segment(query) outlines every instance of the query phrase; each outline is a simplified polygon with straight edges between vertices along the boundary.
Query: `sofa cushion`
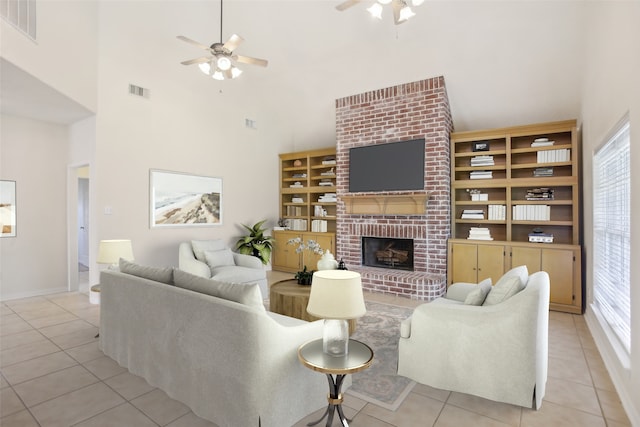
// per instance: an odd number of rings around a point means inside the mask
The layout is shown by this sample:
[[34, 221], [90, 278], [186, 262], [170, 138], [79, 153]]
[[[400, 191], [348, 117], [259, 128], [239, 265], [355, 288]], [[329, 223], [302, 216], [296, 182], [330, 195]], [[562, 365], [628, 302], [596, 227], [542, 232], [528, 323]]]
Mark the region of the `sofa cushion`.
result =
[[172, 267], [157, 267], [145, 266], [120, 258], [119, 261], [119, 268], [122, 273], [124, 273], [163, 283], [173, 285], [174, 280]]
[[467, 305], [472, 305], [479, 306], [483, 304], [492, 287], [490, 278], [484, 280], [477, 285], [477, 289], [474, 290], [468, 294], [463, 303]]
[[483, 305], [493, 305], [501, 303], [522, 290], [524, 287], [520, 277], [516, 276], [511, 276], [502, 281], [502, 277], [491, 290], [484, 301]]
[[222, 266], [211, 269], [213, 279], [225, 282], [242, 283], [257, 282], [265, 279], [266, 275], [265, 270], [238, 266]]
[[198, 260], [206, 263], [206, 259], [205, 254], [206, 251], [215, 251], [225, 249], [226, 245], [222, 240], [218, 239], [212, 240], [192, 240], [191, 243], [193, 252], [195, 256]]
[[230, 248], [225, 248], [225, 249], [213, 251], [205, 251], [205, 258], [207, 263], [211, 269], [222, 266], [234, 266], [235, 264], [233, 254]]
[[174, 276], [175, 285], [182, 288], [236, 302], [265, 311], [261, 292], [257, 283], [232, 283], [224, 282], [219, 280], [203, 278], [178, 269], [175, 269]]

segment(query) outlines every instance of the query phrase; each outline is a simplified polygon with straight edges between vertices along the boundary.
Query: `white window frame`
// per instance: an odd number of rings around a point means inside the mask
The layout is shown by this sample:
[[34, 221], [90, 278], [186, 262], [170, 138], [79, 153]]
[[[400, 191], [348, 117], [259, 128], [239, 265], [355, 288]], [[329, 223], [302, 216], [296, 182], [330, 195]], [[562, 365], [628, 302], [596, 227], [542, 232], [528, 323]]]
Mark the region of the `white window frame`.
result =
[[623, 365], [629, 360], [631, 343], [630, 274], [631, 258], [630, 253], [631, 239], [630, 196], [631, 174], [630, 151], [630, 123], [627, 115], [617, 126], [601, 147], [593, 153], [593, 297], [592, 308]]

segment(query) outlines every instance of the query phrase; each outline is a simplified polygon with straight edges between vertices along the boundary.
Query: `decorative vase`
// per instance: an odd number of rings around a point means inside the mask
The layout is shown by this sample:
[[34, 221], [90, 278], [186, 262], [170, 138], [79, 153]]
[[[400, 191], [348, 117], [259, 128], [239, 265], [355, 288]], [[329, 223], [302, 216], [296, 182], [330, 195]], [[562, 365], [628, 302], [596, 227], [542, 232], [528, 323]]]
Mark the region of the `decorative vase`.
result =
[[298, 278], [296, 282], [300, 285], [311, 285], [312, 280], [312, 276], [313, 275], [309, 274]]
[[317, 270], [334, 270], [338, 268], [338, 263], [333, 255], [329, 250], [326, 250], [320, 259], [317, 264]]

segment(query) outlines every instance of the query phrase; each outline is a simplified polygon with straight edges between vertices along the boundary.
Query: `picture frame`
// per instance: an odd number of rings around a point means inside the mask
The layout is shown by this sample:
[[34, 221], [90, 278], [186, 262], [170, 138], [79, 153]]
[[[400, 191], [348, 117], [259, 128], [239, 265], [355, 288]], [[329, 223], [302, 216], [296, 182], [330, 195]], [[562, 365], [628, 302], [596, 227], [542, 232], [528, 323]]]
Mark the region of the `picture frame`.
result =
[[16, 192], [16, 181], [6, 180], [0, 180], [0, 237], [17, 237], [17, 215]]
[[222, 214], [223, 186], [222, 178], [155, 169], [150, 169], [150, 228], [179, 227], [202, 227], [222, 225]]
[[489, 141], [479, 141], [477, 142], [473, 142], [472, 148], [473, 152], [484, 151], [489, 151], [490, 149], [490, 145]]

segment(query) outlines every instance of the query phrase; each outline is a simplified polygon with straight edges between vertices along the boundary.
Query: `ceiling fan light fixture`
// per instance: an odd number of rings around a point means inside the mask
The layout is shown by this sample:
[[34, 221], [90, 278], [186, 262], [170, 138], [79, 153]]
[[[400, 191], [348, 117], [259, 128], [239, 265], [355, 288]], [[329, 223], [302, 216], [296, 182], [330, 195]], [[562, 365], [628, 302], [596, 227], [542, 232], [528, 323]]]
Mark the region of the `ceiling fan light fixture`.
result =
[[424, 3], [424, 0], [412, 0], [412, 5], [415, 6], [419, 6]]
[[370, 6], [367, 10], [372, 16], [378, 19], [382, 19], [382, 14], [383, 8], [381, 4], [379, 3], [374, 3], [374, 4]]
[[213, 79], [218, 80], [224, 80], [224, 75], [221, 70], [216, 70], [211, 76]]
[[415, 16], [415, 14], [408, 5], [405, 5], [400, 11], [398, 21], [401, 22], [405, 21], [409, 19], [414, 16]]
[[219, 55], [216, 60], [216, 64], [219, 69], [223, 71], [229, 70], [230, 69], [232, 65], [231, 61], [228, 57], [223, 55]]
[[234, 66], [232, 66], [231, 69], [231, 78], [233, 79], [239, 77], [242, 73], [243, 71], [240, 69]]
[[198, 64], [199, 69], [205, 74], [210, 76], [211, 66], [209, 62], [205, 62], [203, 63]]
[[390, 4], [393, 1], [391, 0], [377, 0], [378, 3], [384, 5]]

